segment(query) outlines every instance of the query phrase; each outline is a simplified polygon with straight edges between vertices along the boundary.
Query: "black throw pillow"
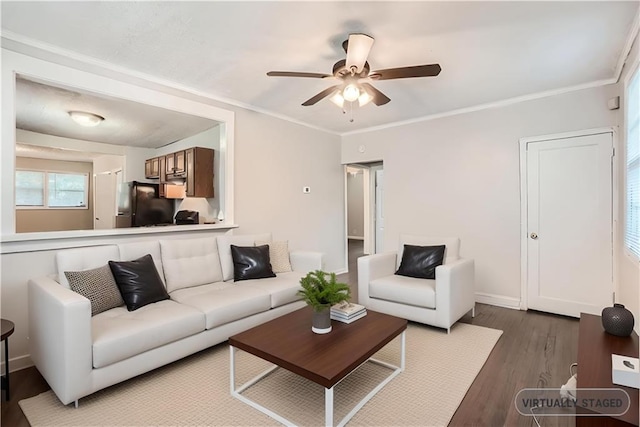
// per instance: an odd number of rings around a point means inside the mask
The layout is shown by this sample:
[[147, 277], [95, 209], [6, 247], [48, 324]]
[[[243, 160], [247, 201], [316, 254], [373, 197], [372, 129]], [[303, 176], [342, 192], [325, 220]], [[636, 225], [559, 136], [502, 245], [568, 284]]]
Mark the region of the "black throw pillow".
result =
[[269, 245], [243, 247], [231, 245], [231, 251], [234, 267], [234, 281], [239, 281], [243, 280], [276, 277], [273, 271], [270, 262], [269, 249]]
[[435, 279], [435, 271], [436, 267], [443, 264], [445, 245], [437, 246], [424, 246], [404, 245], [404, 249], [401, 263], [399, 269], [395, 274], [400, 275], [417, 278], [431, 279]]
[[151, 255], [148, 254], [140, 258], [132, 261], [109, 261], [109, 265], [128, 311], [134, 311], [146, 305], [170, 298], [167, 292], [156, 268]]

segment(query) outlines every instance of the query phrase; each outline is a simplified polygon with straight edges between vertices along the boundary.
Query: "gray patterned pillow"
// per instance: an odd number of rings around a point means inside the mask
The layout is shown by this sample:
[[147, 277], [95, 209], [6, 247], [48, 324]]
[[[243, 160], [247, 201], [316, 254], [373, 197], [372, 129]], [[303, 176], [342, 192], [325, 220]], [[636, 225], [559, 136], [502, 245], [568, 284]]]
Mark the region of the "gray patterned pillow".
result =
[[72, 290], [89, 299], [91, 306], [92, 316], [124, 304], [123, 300], [112, 273], [109, 264], [105, 266], [89, 270], [64, 272]]

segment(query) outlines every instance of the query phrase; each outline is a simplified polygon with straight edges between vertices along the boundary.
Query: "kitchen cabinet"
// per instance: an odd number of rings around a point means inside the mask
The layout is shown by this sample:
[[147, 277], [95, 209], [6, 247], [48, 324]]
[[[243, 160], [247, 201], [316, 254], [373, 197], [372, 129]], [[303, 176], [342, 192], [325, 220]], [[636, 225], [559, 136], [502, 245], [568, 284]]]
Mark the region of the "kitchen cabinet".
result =
[[[174, 184], [185, 185], [185, 193], [187, 197], [193, 197], [214, 198], [214, 149], [199, 147], [190, 148], [155, 158], [149, 159], [145, 161], [145, 177], [151, 179], [158, 179], [161, 184]], [[165, 185], [160, 185], [159, 192], [160, 197], [165, 197]]]
[[145, 160], [145, 177], [149, 179], [155, 179], [160, 178], [160, 158], [154, 158]]
[[199, 197], [210, 198], [214, 197], [214, 187], [213, 183], [214, 177], [213, 169], [214, 165], [214, 150], [200, 147], [195, 147], [184, 150], [185, 156], [186, 178], [186, 197]]
[[178, 176], [184, 176], [186, 172], [185, 155], [185, 150], [169, 154], [165, 156], [165, 170], [167, 177]]

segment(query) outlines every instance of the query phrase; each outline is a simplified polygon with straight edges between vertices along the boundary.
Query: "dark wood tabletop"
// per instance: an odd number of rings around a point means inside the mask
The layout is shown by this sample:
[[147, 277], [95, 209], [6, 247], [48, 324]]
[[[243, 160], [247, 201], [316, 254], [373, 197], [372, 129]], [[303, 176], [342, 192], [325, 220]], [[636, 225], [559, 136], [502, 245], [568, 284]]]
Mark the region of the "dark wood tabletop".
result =
[[10, 336], [14, 331], [14, 327], [15, 327], [13, 322], [5, 319], [0, 319], [1, 338], [0, 339], [4, 340]]
[[[630, 337], [621, 337], [609, 334], [604, 330], [600, 316], [581, 313], [579, 328], [578, 353], [578, 365], [577, 388], [621, 388], [629, 394], [631, 403], [629, 411], [625, 414], [614, 418], [637, 426], [639, 421], [639, 412], [638, 408], [639, 396], [639, 389], [617, 385], [612, 383], [612, 369], [611, 354], [615, 354], [637, 358], [639, 354], [639, 345], [638, 336], [634, 331]], [[580, 424], [588, 425], [592, 422], [600, 426], [610, 425], [608, 420], [604, 418], [577, 417]]]
[[350, 324], [332, 321], [332, 332], [325, 334], [317, 334], [311, 331], [312, 308], [306, 307], [265, 323], [229, 338], [229, 344], [277, 365], [328, 388], [332, 387], [338, 382], [406, 329], [408, 320], [368, 310], [366, 316]]

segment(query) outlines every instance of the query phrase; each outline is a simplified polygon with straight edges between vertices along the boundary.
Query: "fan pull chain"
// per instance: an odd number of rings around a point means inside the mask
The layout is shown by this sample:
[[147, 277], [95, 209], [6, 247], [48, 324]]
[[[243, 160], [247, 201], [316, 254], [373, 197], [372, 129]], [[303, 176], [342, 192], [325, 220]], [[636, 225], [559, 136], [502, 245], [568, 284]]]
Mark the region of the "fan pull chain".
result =
[[353, 102], [350, 102], [350, 118], [349, 122], [352, 123], [354, 122], [353, 113]]

